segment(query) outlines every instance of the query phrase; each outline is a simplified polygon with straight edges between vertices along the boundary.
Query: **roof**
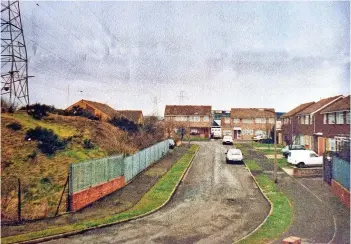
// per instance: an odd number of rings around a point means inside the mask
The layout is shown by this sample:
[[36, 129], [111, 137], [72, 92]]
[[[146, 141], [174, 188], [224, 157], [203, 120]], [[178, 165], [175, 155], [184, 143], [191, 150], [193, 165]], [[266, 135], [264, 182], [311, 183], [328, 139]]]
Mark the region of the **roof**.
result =
[[[97, 109], [112, 118], [117, 115], [117, 114], [116, 110], [115, 110], [106, 104], [101, 103], [87, 100], [82, 99], [81, 101], [87, 104], [88, 104], [96, 109]], [[76, 103], [72, 105], [69, 108], [74, 106]]]
[[334, 112], [341, 111], [350, 110], [350, 95], [344, 98], [339, 100], [327, 107], [322, 110], [321, 109], [321, 113]]
[[285, 118], [293, 116], [299, 112], [305, 109], [315, 103], [316, 102], [311, 102], [307, 103], [301, 104], [288, 112], [281, 116], [281, 118]]
[[135, 123], [139, 123], [139, 118], [142, 117], [143, 117], [142, 111], [140, 110], [117, 110], [117, 111], [119, 115], [119, 116], [123, 116], [132, 121]]
[[231, 111], [231, 117], [234, 118], [265, 118], [269, 117], [274, 118], [275, 116], [275, 110], [272, 108], [232, 108]]
[[298, 115], [303, 114], [310, 114], [314, 113], [318, 111], [328, 104], [333, 102], [334, 101], [338, 99], [343, 98], [342, 94], [337, 96], [335, 96], [322, 99], [312, 105], [297, 113]]
[[168, 115], [206, 115], [211, 116], [211, 106], [207, 106], [191, 105], [166, 105], [165, 112], [165, 116]]

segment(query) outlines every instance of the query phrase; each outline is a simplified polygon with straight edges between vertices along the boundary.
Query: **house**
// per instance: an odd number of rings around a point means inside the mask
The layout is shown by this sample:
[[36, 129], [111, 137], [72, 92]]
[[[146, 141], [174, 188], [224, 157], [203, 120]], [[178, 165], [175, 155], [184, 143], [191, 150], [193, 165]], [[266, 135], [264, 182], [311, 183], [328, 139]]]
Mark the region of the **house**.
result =
[[346, 142], [350, 142], [350, 95], [338, 100], [320, 111], [320, 114], [318, 115], [318, 119], [316, 119], [316, 130], [320, 139], [322, 145], [326, 145], [324, 149], [319, 149], [322, 153], [324, 150], [333, 151], [338, 151], [338, 147], [342, 146]]
[[251, 140], [253, 136], [258, 135], [266, 136], [267, 137], [271, 137], [271, 133], [275, 123], [275, 110], [272, 108], [231, 108], [230, 118], [222, 118], [222, 130], [230, 130], [232, 133], [234, 139], [240, 139]]
[[194, 135], [207, 138], [210, 136], [210, 130], [212, 123], [212, 117], [211, 106], [187, 105], [166, 105], [164, 116], [165, 124], [167, 132], [170, 136], [172, 134], [172, 130], [179, 133], [183, 128], [187, 134]]
[[338, 101], [344, 98], [344, 96], [340, 95], [339, 96], [335, 96], [319, 100], [319, 101], [298, 112], [295, 116], [297, 116], [296, 133], [296, 140], [297, 144], [305, 145], [306, 147], [310, 148], [315, 151], [320, 155], [323, 154], [326, 147], [325, 144], [325, 140], [323, 136], [324, 135], [322, 129], [326, 127], [323, 126], [324, 120], [323, 122], [324, 116], [320, 112], [324, 109]]
[[[221, 119], [224, 118], [230, 118], [230, 111], [226, 110], [213, 110], [212, 112], [212, 116], [213, 120], [211, 128], [211, 134], [213, 137], [220, 138], [223, 136], [222, 132], [221, 123]], [[229, 134], [225, 131], [224, 132], [225, 134]]]
[[141, 110], [116, 110], [118, 114], [118, 116], [127, 118], [129, 120], [133, 122], [137, 125], [143, 125], [144, 123], [144, 118], [143, 114]]
[[94, 115], [100, 118], [101, 120], [106, 121], [113, 118], [113, 117], [118, 115], [118, 113], [112, 108], [106, 104], [101, 103], [87, 100], [82, 99], [82, 100], [79, 101], [73, 104], [66, 109], [68, 111], [72, 109], [73, 107], [78, 106], [84, 109], [89, 111]]
[[315, 103], [316, 102], [311, 102], [307, 103], [301, 104], [288, 112], [282, 115], [280, 118], [282, 122], [282, 134], [283, 140], [287, 145], [296, 144], [295, 139], [295, 138], [297, 134], [297, 118], [295, 115], [299, 112], [305, 109]]

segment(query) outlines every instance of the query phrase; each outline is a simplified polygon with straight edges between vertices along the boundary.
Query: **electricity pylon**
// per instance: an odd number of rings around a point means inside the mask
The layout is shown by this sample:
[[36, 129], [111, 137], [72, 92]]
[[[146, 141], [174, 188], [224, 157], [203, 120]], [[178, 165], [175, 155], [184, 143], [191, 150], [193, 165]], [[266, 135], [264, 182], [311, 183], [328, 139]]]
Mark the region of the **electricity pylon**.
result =
[[1, 97], [8, 100], [12, 106], [19, 102], [23, 105], [29, 105], [28, 76], [28, 71], [27, 54], [22, 25], [20, 10], [19, 1], [1, 1]]

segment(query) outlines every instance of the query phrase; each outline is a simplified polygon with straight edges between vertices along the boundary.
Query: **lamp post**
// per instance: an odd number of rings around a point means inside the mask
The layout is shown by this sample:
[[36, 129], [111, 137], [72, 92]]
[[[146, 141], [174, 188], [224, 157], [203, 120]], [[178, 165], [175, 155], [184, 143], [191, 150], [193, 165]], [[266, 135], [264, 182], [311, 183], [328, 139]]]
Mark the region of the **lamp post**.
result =
[[277, 150], [276, 133], [276, 124], [277, 118], [276, 120], [276, 115], [275, 113], [274, 122], [274, 170], [273, 174], [274, 182], [277, 183]]

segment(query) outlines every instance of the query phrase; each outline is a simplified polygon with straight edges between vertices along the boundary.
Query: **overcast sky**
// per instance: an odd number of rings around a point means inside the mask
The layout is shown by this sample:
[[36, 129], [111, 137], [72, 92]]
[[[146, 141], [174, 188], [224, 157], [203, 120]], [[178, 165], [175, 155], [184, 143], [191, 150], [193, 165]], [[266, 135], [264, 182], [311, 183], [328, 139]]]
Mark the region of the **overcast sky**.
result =
[[[30, 95], [31, 103], [37, 102], [51, 104], [61, 109], [81, 98], [106, 103], [116, 109], [142, 109], [146, 115], [156, 111], [162, 116], [165, 104], [211, 105], [215, 109], [229, 109], [233, 107], [272, 107], [285, 113], [301, 103], [318, 100], [323, 97], [350, 93], [350, 2], [111, 2], [65, 2], [21, 1], [21, 12], [29, 59], [29, 75], [35, 75], [30, 80]], [[180, 99], [183, 90], [184, 97]]]

